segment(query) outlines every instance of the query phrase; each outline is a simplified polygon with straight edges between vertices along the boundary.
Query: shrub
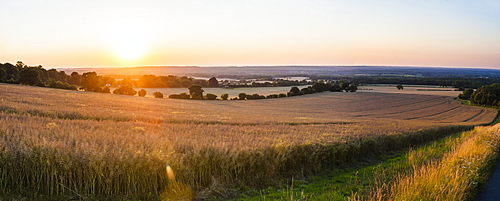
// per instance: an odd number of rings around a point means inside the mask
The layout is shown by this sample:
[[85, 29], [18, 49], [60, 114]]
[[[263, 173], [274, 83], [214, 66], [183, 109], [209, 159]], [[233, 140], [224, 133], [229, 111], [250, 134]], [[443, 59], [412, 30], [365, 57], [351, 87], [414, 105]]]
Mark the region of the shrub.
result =
[[206, 95], [206, 99], [209, 100], [216, 100], [217, 96], [218, 95], [216, 95], [209, 93], [207, 94]]
[[102, 89], [101, 93], [110, 93], [111, 92], [109, 87], [107, 86], [106, 86]]
[[228, 100], [229, 95], [226, 93], [221, 95], [222, 100]]
[[138, 92], [134, 90], [131, 86], [125, 85], [126, 86], [122, 86], [114, 90], [113, 93], [114, 94], [128, 95], [133, 96]]
[[241, 100], [245, 100], [247, 98], [247, 94], [245, 93], [239, 93], [238, 95], [238, 99]]
[[153, 96], [156, 98], [163, 98], [163, 94], [160, 92], [157, 91], [153, 93]]
[[146, 90], [142, 89], [138, 92], [138, 96], [143, 97], [145, 97], [146, 93], [147, 94]]

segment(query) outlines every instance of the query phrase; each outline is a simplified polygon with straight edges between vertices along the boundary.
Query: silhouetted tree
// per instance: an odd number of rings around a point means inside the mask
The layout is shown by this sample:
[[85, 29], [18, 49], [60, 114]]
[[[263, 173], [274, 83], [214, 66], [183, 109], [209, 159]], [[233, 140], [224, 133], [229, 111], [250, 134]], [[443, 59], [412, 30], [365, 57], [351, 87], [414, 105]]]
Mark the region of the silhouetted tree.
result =
[[226, 93], [224, 94], [222, 94], [221, 97], [222, 100], [228, 100], [229, 95]]
[[101, 93], [111, 93], [110, 88], [107, 86], [106, 86], [102, 88]]
[[245, 100], [247, 98], [247, 94], [245, 93], [239, 93], [238, 96], [238, 100]]
[[203, 94], [204, 90], [203, 90], [201, 85], [193, 84], [195, 85], [191, 85], [188, 89], [189, 89], [189, 94], [190, 94], [192, 99], [203, 100]]
[[291, 96], [295, 96], [300, 95], [300, 89], [299, 88], [294, 86], [295, 87], [291, 87], [290, 92]]
[[143, 97], [145, 97], [147, 93], [146, 90], [142, 89], [140, 91], [139, 89], [138, 96]]
[[26, 67], [28, 67], [21, 61], [17, 61], [16, 64], [16, 69], [17, 67], [20, 71]]
[[21, 71], [20, 76], [19, 82], [22, 84], [33, 85], [37, 85], [42, 83], [40, 78], [40, 74], [39, 70], [33, 67], [28, 67], [26, 68], [25, 68]]
[[81, 82], [82, 76], [77, 73], [79, 72], [72, 72], [69, 79], [69, 83], [75, 85], [80, 86], [81, 84]]
[[398, 84], [397, 86], [396, 84], [396, 88], [399, 90], [403, 90], [404, 88], [402, 84]]
[[88, 72], [83, 74], [81, 78], [81, 85], [84, 90], [87, 91], [99, 92], [101, 89], [99, 84], [99, 80], [96, 72]]
[[128, 85], [124, 85], [126, 86], [121, 86], [113, 91], [113, 94], [118, 94], [134, 96], [136, 93], [137, 95], [137, 91], [136, 91], [130, 86]]
[[156, 98], [163, 98], [163, 94], [160, 92], [157, 91], [153, 93], [153, 96]]
[[213, 77], [209, 79], [208, 82], [208, 86], [211, 87], [219, 87], [218, 80], [214, 77]]
[[5, 69], [4, 68], [0, 68], [0, 82], [5, 82], [6, 80], [7, 74]]
[[355, 85], [350, 85], [349, 87], [344, 90], [347, 92], [356, 92], [358, 89], [359, 88]]
[[14, 82], [18, 81], [20, 74], [20, 69], [16, 68], [17, 67], [9, 63], [4, 63], [4, 64], [0, 66], [5, 70], [6, 74], [5, 82]]

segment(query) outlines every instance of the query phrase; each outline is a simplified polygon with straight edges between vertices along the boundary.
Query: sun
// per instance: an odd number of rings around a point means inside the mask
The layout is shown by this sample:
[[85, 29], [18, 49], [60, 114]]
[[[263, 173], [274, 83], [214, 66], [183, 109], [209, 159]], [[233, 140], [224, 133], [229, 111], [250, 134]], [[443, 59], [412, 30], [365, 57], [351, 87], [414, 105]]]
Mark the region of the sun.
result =
[[135, 60], [142, 56], [147, 48], [148, 42], [148, 37], [147, 30], [144, 25], [135, 21], [120, 21], [112, 24], [110, 34], [110, 40], [112, 41], [112, 45], [115, 52], [119, 57], [125, 60]]

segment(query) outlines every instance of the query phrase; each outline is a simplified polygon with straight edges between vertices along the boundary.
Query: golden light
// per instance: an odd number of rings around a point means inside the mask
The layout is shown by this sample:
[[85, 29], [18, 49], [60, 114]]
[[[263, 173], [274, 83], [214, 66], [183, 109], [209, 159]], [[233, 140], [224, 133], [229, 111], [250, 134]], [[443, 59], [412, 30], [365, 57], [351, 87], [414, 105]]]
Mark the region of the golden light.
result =
[[110, 26], [109, 36], [112, 43], [113, 48], [119, 57], [125, 60], [133, 60], [137, 59], [144, 54], [147, 48], [148, 42], [148, 30], [146, 25], [135, 21], [117, 21]]

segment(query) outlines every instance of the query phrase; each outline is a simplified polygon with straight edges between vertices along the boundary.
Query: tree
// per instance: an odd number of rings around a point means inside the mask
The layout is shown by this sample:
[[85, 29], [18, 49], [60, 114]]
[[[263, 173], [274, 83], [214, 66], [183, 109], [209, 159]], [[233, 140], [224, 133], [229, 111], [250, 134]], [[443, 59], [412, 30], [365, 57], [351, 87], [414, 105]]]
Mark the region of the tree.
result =
[[146, 90], [142, 89], [138, 92], [138, 96], [143, 97], [145, 97], [146, 93], [147, 94]]
[[350, 86], [349, 82], [341, 82], [343, 83], [339, 83], [341, 84], [339, 85], [341, 89], [346, 91], [346, 92], [349, 90], [345, 90]]
[[163, 98], [163, 94], [160, 92], [157, 91], [153, 93], [153, 96], [156, 98]]
[[195, 84], [191, 85], [188, 89], [189, 89], [189, 94], [190, 94], [192, 99], [201, 100], [203, 100], [203, 94], [204, 90], [203, 90], [201, 85]]
[[81, 82], [82, 76], [77, 73], [79, 72], [72, 72], [69, 79], [69, 83], [75, 85], [80, 86], [81, 84]]
[[20, 74], [20, 77], [19, 82], [22, 84], [33, 85], [37, 85], [42, 83], [41, 79], [40, 78], [40, 74], [39, 70], [33, 67], [30, 67], [23, 69]]
[[403, 84], [399, 84], [395, 87], [399, 90], [403, 90], [405, 88], [401, 85]]
[[17, 61], [16, 64], [16, 68], [18, 68], [20, 70], [25, 69], [23, 68], [28, 67], [21, 61]]
[[358, 89], [359, 88], [355, 85], [350, 85], [349, 87], [344, 90], [347, 92], [356, 92]]
[[217, 95], [209, 93], [207, 94], [206, 95], [206, 99], [209, 100], [216, 100], [217, 96]]
[[247, 94], [245, 93], [239, 93], [238, 96], [238, 100], [245, 100], [247, 98]]
[[323, 82], [317, 82], [313, 84], [311, 85], [313, 86], [311, 86], [314, 91], [317, 92], [322, 92], [328, 90], [327, 86], [328, 85]]
[[474, 92], [474, 90], [469, 88], [469, 89], [464, 90], [461, 94], [458, 95], [458, 98], [465, 100], [470, 100], [471, 97]]
[[303, 88], [299, 91], [303, 94], [309, 94], [314, 93], [309, 89], [311, 88], [305, 87], [307, 88]]
[[214, 77], [213, 77], [209, 79], [208, 82], [208, 86], [211, 87], [219, 87], [218, 80]]
[[97, 92], [101, 90], [99, 83], [99, 80], [96, 72], [86, 72], [88, 73], [83, 73], [83, 75], [81, 77], [81, 84], [82, 88], [86, 91], [90, 91]]
[[4, 68], [0, 68], [0, 82], [4, 82], [6, 80], [7, 74], [5, 69]]
[[329, 87], [329, 91], [334, 92], [342, 92], [343, 90], [340, 86], [340, 85], [336, 83], [334, 84]]
[[470, 99], [471, 103], [478, 105], [491, 106], [498, 106], [498, 102], [500, 101], [500, 84], [497, 83], [489, 85], [483, 86], [479, 88], [475, 91], [472, 94]]
[[291, 96], [295, 96], [300, 95], [300, 89], [298, 87], [294, 86], [293, 88], [292, 86], [290, 90]]
[[15, 66], [12, 64], [8, 63], [4, 63], [2, 66], [3, 69], [5, 69], [7, 75], [6, 76], [5, 80], [8, 81], [13, 82], [18, 81], [20, 74], [20, 70]]
[[130, 86], [128, 85], [124, 85], [126, 86], [121, 86], [113, 91], [113, 94], [118, 94], [134, 96], [136, 93], [137, 95], [137, 91], [136, 91]]
[[221, 95], [222, 100], [228, 100], [229, 95], [226, 93]]
[[108, 86], [104, 86], [106, 87], [102, 88], [101, 93], [110, 93], [111, 92], [109, 87]]

